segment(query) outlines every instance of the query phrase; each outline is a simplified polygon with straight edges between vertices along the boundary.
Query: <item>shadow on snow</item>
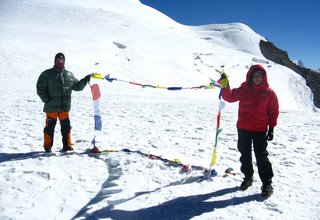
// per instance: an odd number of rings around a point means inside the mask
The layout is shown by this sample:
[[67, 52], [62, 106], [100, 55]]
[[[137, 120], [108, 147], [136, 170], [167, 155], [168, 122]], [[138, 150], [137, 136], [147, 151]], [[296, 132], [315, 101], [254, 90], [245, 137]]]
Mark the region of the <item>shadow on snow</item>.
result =
[[[119, 185], [114, 182], [114, 181], [118, 180], [123, 174], [121, 167], [107, 162], [108, 163], [109, 175], [108, 179], [102, 184], [101, 189], [96, 196], [73, 217], [73, 219], [82, 218], [89, 219], [110, 218], [115, 220], [154, 219], [173, 219], [186, 220], [200, 215], [204, 213], [211, 212], [217, 209], [238, 205], [252, 201], [264, 201], [260, 194], [256, 194], [240, 197], [234, 197], [229, 199], [212, 201], [206, 201], [206, 200], [221, 196], [238, 191], [240, 187], [235, 187], [223, 189], [210, 193], [198, 195], [179, 197], [155, 206], [132, 211], [115, 209], [114, 206], [128, 201], [145, 194], [150, 194], [166, 187], [203, 181], [203, 177], [193, 177], [174, 182], [166, 186], [149, 191], [138, 192], [131, 198], [120, 199], [115, 201], [107, 201], [108, 206], [104, 208], [90, 212], [89, 212], [94, 205], [108, 198], [115, 193], [120, 193], [122, 189], [111, 189]], [[35, 151], [37, 152], [19, 153], [0, 153], [0, 163], [10, 161], [14, 161], [40, 157], [46, 157], [55, 156], [55, 154], [45, 153], [42, 151]]]
[[[108, 201], [112, 194], [119, 193], [123, 190], [114, 188], [119, 185], [114, 182], [114, 181], [118, 180], [123, 174], [121, 166], [112, 164], [107, 162], [108, 163], [109, 175], [108, 179], [103, 183], [101, 189], [96, 196], [75, 215], [72, 219], [93, 219], [110, 218], [115, 220], [154, 219], [176, 219], [183, 220], [190, 219], [201, 214], [214, 211], [216, 209], [223, 208], [253, 201], [264, 201], [260, 194], [256, 194], [240, 197], [234, 197], [229, 199], [213, 201], [206, 201], [206, 200], [221, 196], [238, 191], [239, 187], [228, 188], [205, 194], [189, 196], [179, 197], [155, 206], [132, 211], [115, 209], [115, 205], [121, 204], [143, 195], [152, 193], [164, 188], [167, 187], [178, 185], [204, 181], [203, 177], [193, 177], [174, 182], [162, 187], [148, 191], [137, 192], [130, 198], [121, 199], [113, 201]], [[104, 200], [109, 205], [99, 210], [95, 210], [94, 205]], [[97, 205], [101, 207], [101, 204]]]
[[[187, 220], [208, 212], [212, 212], [216, 209], [227, 208], [225, 207], [238, 205], [252, 201], [264, 201], [260, 194], [256, 194], [240, 197], [234, 197], [229, 199], [213, 201], [206, 201], [206, 200], [225, 195], [229, 193], [233, 193], [239, 190], [239, 187], [232, 187], [205, 194], [181, 197], [176, 198], [158, 205], [150, 207], [132, 211], [114, 209], [115, 203], [99, 210], [94, 211], [90, 213], [83, 213], [90, 209], [89, 206], [94, 205], [94, 202], [101, 201], [102, 197], [98, 194], [98, 198], [92, 199], [96, 201], [92, 201], [77, 214], [73, 219], [81, 218], [90, 219], [110, 218], [116, 220], [153, 219], [172, 219]], [[141, 192], [136, 194], [135, 197], [150, 192]], [[120, 201], [125, 203], [128, 199]], [[117, 204], [120, 204], [118, 200]]]
[[35, 152], [19, 153], [0, 153], [0, 163], [4, 162], [13, 161], [23, 160], [32, 158], [41, 157], [48, 157], [53, 156], [55, 155], [50, 153], [46, 153], [43, 151], [33, 151]]
[[82, 152], [80, 153], [75, 151], [61, 152], [57, 152], [47, 153], [43, 151], [32, 151], [34, 152], [20, 153], [0, 153], [0, 163], [5, 162], [12, 161], [16, 161], [29, 159], [34, 158], [48, 157], [57, 156], [78, 155], [86, 154], [90, 157], [94, 157], [98, 156], [95, 154], [91, 154], [87, 152]]

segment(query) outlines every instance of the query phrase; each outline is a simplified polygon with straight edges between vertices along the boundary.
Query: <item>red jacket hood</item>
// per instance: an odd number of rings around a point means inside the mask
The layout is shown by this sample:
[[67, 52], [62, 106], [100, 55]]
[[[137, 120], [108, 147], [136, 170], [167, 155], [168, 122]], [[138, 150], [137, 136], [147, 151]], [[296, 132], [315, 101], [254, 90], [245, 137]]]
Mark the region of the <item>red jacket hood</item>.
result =
[[266, 71], [262, 65], [258, 64], [251, 66], [247, 73], [246, 78], [246, 82], [244, 83], [248, 86], [247, 87], [251, 88], [253, 87], [252, 74], [254, 72], [257, 70], [261, 70], [263, 73], [263, 78], [262, 83], [257, 87], [262, 87], [264, 89], [269, 87], [267, 76], [267, 75]]

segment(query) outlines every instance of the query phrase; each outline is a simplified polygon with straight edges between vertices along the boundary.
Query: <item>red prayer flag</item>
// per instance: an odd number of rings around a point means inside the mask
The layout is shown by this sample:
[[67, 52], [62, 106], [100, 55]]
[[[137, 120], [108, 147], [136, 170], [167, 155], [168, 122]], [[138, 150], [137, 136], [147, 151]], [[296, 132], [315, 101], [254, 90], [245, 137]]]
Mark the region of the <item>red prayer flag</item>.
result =
[[93, 84], [92, 86], [91, 84], [91, 89], [93, 100], [95, 100], [99, 99], [101, 95], [100, 90], [98, 84]]

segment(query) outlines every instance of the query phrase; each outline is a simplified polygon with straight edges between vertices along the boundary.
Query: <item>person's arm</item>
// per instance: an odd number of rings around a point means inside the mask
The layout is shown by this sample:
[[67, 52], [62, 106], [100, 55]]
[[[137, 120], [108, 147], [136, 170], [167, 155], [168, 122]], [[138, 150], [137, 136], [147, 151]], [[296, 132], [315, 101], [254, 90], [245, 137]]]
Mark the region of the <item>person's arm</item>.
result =
[[225, 101], [230, 102], [234, 102], [239, 101], [240, 95], [240, 91], [239, 89], [235, 89], [231, 90], [230, 87], [228, 77], [228, 75], [223, 71], [219, 80], [218, 81], [222, 90], [222, 97]]
[[269, 102], [268, 112], [269, 120], [268, 125], [269, 123], [269, 128], [267, 134], [267, 139], [268, 141], [272, 141], [274, 137], [274, 128], [277, 124], [277, 121], [279, 113], [279, 106], [278, 99], [275, 93], [272, 90], [271, 97], [271, 98]]
[[222, 90], [222, 97], [225, 101], [230, 102], [235, 102], [240, 100], [241, 88], [240, 86], [240, 88], [236, 88], [231, 90], [229, 85], [228, 87], [227, 87], [223, 89]]
[[277, 121], [279, 114], [279, 104], [278, 99], [274, 91], [272, 91], [271, 96], [268, 107], [268, 114], [269, 120], [268, 125], [269, 123], [269, 128], [273, 128], [277, 125]]
[[42, 73], [39, 77], [36, 85], [37, 91], [38, 96], [39, 96], [42, 101], [42, 102], [47, 103], [50, 99], [48, 92], [48, 82], [45, 76], [44, 77], [45, 73]]
[[76, 91], [80, 91], [84, 89], [87, 84], [88, 83], [90, 82], [91, 74], [90, 74], [86, 76], [79, 81], [75, 78], [74, 77], [75, 81], [75, 82], [73, 86], [72, 85], [72, 90]]

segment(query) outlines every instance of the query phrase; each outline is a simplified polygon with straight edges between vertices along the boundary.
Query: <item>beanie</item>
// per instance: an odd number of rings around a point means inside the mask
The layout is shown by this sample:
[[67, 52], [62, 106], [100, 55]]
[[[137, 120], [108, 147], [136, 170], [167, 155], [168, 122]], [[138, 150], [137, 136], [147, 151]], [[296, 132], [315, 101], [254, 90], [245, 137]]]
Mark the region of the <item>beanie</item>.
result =
[[61, 53], [57, 53], [55, 57], [55, 60], [59, 58], [61, 58], [65, 60], [65, 58], [64, 54], [60, 52]]

